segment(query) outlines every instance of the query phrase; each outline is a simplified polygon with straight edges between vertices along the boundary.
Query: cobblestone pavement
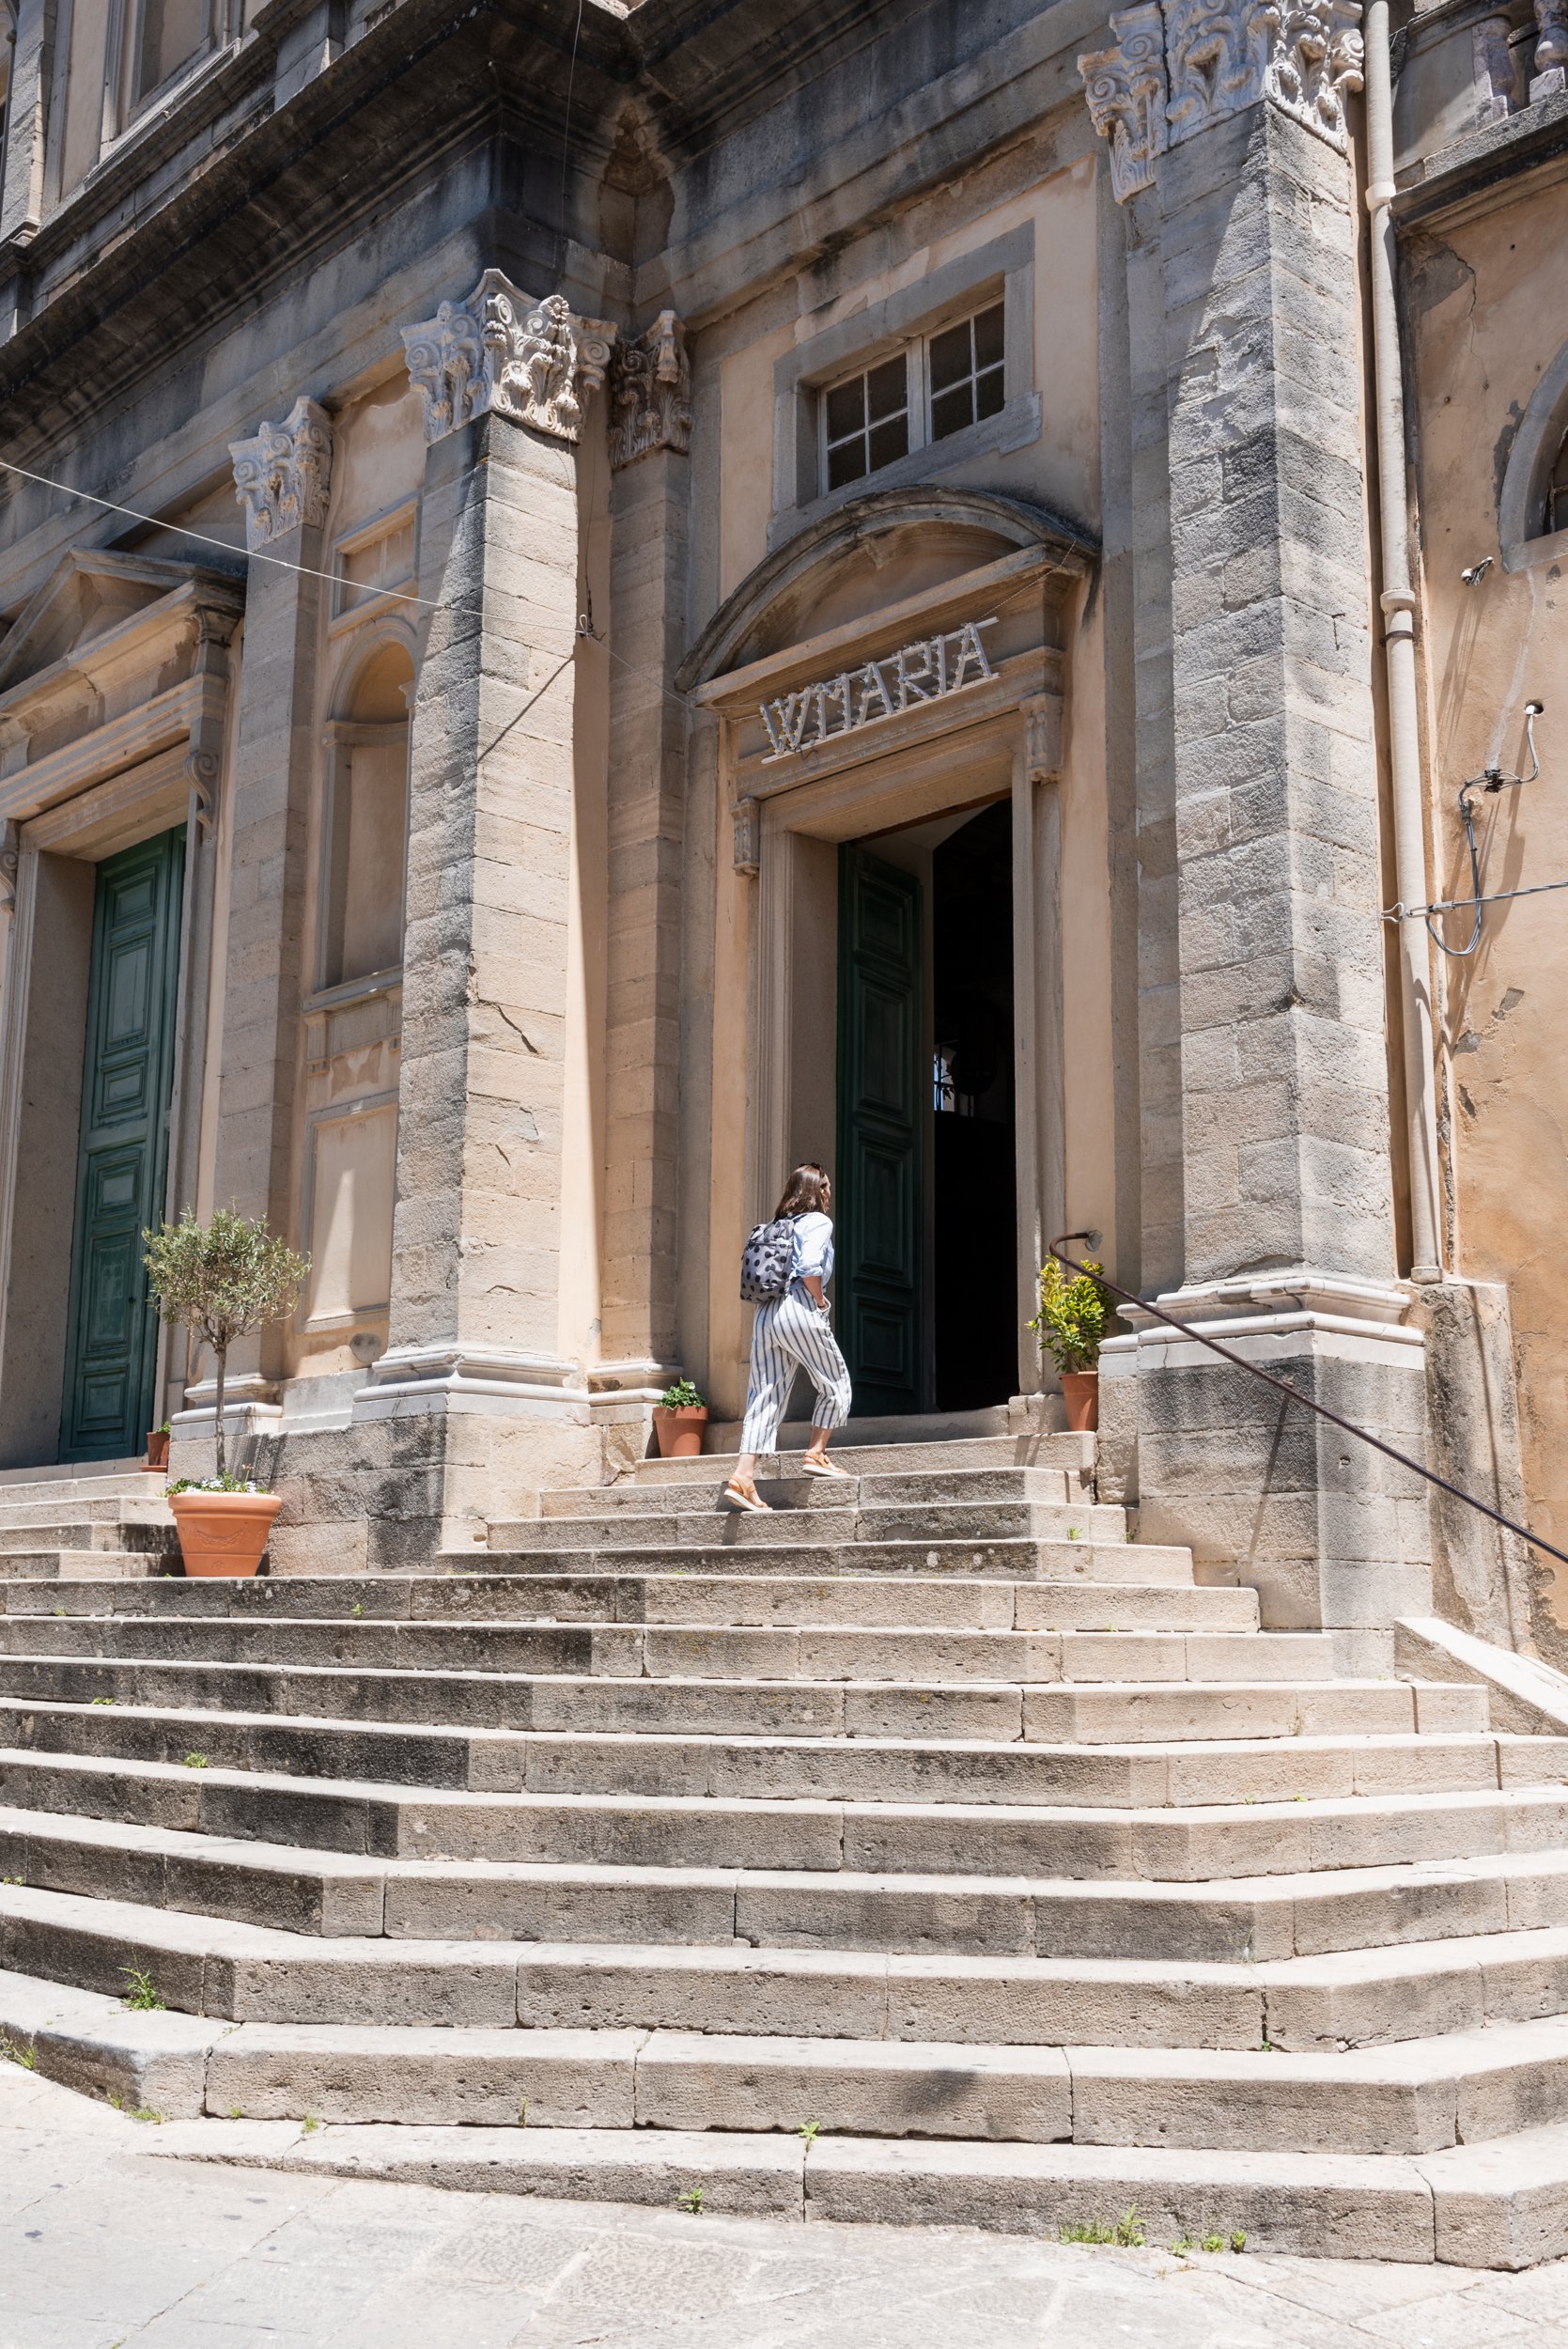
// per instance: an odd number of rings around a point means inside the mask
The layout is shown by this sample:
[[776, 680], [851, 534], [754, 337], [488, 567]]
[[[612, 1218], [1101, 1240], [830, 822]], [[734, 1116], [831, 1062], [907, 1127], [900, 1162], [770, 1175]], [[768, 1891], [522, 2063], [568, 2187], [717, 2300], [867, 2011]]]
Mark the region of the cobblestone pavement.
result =
[[0, 2349], [1561, 2349], [1568, 2333], [1568, 2261], [1516, 2277], [1435, 2267], [1085, 2249], [975, 2232], [829, 2227], [453, 2194], [397, 2185], [314, 2180], [150, 2158], [143, 2125], [10, 2065], [0, 2065]]

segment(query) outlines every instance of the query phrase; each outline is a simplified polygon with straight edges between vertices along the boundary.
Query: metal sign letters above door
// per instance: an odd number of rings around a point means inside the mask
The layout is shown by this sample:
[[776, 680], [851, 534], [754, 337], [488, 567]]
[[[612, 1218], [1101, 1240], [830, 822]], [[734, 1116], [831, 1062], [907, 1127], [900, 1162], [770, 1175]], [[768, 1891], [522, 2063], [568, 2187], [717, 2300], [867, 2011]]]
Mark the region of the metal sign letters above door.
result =
[[916, 705], [939, 699], [996, 676], [982, 646], [980, 631], [997, 624], [995, 616], [913, 643], [893, 654], [758, 706], [770, 746], [765, 764], [900, 714]]

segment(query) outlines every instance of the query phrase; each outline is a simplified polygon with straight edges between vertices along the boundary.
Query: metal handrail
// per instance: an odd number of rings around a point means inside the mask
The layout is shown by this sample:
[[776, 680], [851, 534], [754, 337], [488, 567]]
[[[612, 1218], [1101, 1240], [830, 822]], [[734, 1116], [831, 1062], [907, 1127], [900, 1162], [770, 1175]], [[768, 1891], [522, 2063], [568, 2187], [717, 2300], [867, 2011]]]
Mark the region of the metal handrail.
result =
[[1094, 1279], [1126, 1301], [1241, 1368], [1286, 1396], [1443, 1490], [1524, 1541], [1526, 1545], [1568, 1565], [1568, 1554], [1428, 1468], [1219, 1341], [1063, 1252], [1067, 1240], [1096, 1242], [1098, 1235], [1087, 1231], [1065, 1234], [1048, 1244], [1050, 1255], [1076, 1273]]

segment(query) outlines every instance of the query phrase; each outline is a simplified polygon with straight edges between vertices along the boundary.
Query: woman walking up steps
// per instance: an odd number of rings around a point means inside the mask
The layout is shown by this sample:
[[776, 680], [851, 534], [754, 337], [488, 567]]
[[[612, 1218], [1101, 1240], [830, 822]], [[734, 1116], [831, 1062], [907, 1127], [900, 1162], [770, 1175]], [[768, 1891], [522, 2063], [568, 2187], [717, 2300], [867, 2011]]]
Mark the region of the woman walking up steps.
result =
[[784, 1292], [768, 1299], [757, 1310], [752, 1339], [748, 1397], [739, 1459], [725, 1487], [725, 1499], [741, 1509], [767, 1511], [753, 1483], [757, 1456], [774, 1451], [795, 1372], [804, 1368], [816, 1389], [812, 1441], [800, 1463], [803, 1473], [836, 1479], [847, 1474], [826, 1455], [831, 1434], [847, 1419], [851, 1401], [850, 1376], [831, 1327], [825, 1289], [833, 1268], [833, 1227], [831, 1220], [831, 1184], [822, 1166], [807, 1161], [793, 1170], [773, 1219], [795, 1221], [793, 1254]]

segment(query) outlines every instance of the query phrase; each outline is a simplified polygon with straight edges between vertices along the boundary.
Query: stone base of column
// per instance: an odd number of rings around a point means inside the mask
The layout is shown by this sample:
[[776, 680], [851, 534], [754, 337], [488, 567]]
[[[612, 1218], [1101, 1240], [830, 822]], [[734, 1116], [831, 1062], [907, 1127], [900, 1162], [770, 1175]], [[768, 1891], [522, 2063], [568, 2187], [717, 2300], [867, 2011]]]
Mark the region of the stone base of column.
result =
[[[1143, 1313], [1124, 1309], [1135, 1333], [1108, 1341], [1101, 1350], [1101, 1498], [1137, 1503], [1140, 1540], [1189, 1546], [1201, 1581], [1248, 1583], [1258, 1591], [1264, 1626], [1389, 1634], [1395, 1620], [1432, 1604], [1431, 1547], [1425, 1481]], [[1310, 1270], [1193, 1285], [1155, 1300], [1167, 1312], [1205, 1329], [1235, 1351], [1417, 1460], [1425, 1459], [1426, 1386], [1423, 1335], [1402, 1320], [1413, 1302], [1408, 1292]], [[1346, 1662], [1377, 1663], [1376, 1641], [1345, 1639]]]
[[[283, 1417], [278, 1382], [256, 1374], [241, 1374], [225, 1378], [224, 1413], [225, 1439], [232, 1467], [248, 1464], [256, 1443], [277, 1435]], [[204, 1446], [215, 1455], [216, 1411], [216, 1382], [210, 1377], [185, 1388], [185, 1408], [171, 1417], [171, 1475], [194, 1476], [212, 1473], [212, 1462], [203, 1466], [189, 1465], [185, 1446]], [[242, 1456], [234, 1448], [239, 1446], [247, 1447]], [[176, 1449], [181, 1454], [177, 1465]]]

